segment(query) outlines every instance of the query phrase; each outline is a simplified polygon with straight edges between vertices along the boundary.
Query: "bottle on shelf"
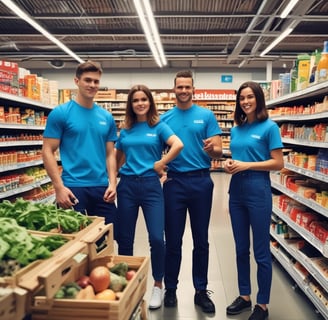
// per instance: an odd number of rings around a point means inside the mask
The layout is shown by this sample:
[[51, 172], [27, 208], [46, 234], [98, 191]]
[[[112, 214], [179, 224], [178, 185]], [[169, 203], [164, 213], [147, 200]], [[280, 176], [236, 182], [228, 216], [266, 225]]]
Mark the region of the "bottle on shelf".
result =
[[328, 80], [328, 41], [325, 41], [324, 44], [323, 50], [321, 54], [321, 58], [320, 59], [317, 67], [318, 71], [318, 82], [320, 82]]
[[295, 60], [293, 64], [293, 66], [290, 71], [290, 92], [293, 92], [297, 90], [297, 85], [298, 71], [297, 60]]
[[302, 90], [306, 88], [308, 86], [310, 74], [310, 60], [311, 58], [309, 54], [301, 54], [297, 56], [298, 73], [297, 84], [297, 90]]
[[312, 52], [311, 56], [310, 69], [310, 77], [309, 82], [310, 84], [314, 84], [318, 82], [318, 76], [317, 67], [321, 57], [321, 50], [320, 52], [317, 48], [316, 50]]

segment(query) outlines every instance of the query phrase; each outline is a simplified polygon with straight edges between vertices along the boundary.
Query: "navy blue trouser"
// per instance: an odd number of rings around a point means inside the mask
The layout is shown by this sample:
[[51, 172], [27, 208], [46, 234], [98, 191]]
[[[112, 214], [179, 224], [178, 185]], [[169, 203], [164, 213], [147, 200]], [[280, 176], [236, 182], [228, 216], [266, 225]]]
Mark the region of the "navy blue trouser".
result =
[[229, 190], [229, 205], [233, 234], [235, 241], [239, 291], [240, 295], [251, 295], [250, 266], [250, 229], [252, 232], [252, 239], [254, 255], [257, 266], [257, 282], [258, 286], [257, 303], [262, 304], [269, 304], [272, 276], [272, 261], [270, 249], [270, 226], [272, 210], [272, 197], [269, 174], [268, 172], [254, 171], [244, 171], [236, 174], [232, 175]]
[[165, 253], [164, 230], [164, 203], [162, 186], [157, 176], [144, 177], [134, 176], [126, 176], [122, 175], [119, 182], [117, 189], [118, 219], [118, 229], [117, 233], [118, 241], [118, 253], [121, 255], [133, 255], [133, 249], [136, 224], [140, 206], [142, 209], [148, 233], [148, 238], [150, 246], [150, 253], [152, 270], [152, 274], [155, 281], [162, 281], [164, 274], [164, 261]]
[[208, 231], [212, 204], [213, 182], [208, 171], [204, 170], [197, 173], [183, 174], [168, 172], [168, 178], [163, 187], [165, 203], [165, 232], [166, 246], [165, 269], [165, 275], [164, 280], [166, 289], [176, 289], [177, 287], [182, 255], [182, 240], [185, 228], [187, 211], [189, 212], [189, 216], [193, 241], [192, 268], [192, 277], [195, 290], [203, 290], [207, 289], [208, 278], [207, 280], [208, 270], [209, 254]]
[[[108, 203], [103, 200], [103, 197], [107, 187], [68, 187], [75, 195], [79, 202], [74, 206], [74, 210], [78, 211], [82, 213], [86, 213], [91, 216], [97, 216], [104, 217], [106, 224], [112, 223], [115, 225], [117, 214], [117, 209], [115, 203]], [[115, 226], [114, 228], [114, 234], [115, 232]]]

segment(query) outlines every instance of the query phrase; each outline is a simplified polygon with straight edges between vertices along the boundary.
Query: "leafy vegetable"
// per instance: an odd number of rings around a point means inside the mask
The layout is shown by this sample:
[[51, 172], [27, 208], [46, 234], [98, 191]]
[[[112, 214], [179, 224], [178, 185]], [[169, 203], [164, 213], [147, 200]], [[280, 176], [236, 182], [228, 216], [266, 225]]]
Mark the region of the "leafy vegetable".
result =
[[38, 259], [44, 259], [49, 257], [53, 254], [50, 252], [56, 249], [69, 240], [60, 235], [44, 237], [44, 238], [31, 235], [26, 228], [18, 225], [15, 219], [0, 217], [0, 232], [1, 236], [0, 241], [0, 260], [16, 260], [22, 267]]
[[114, 265], [114, 266], [110, 268], [110, 271], [120, 276], [125, 277], [129, 267], [127, 263], [125, 262], [121, 262]]
[[36, 203], [19, 198], [17, 198], [15, 202], [11, 202], [8, 200], [3, 200], [0, 204], [0, 217], [14, 218], [20, 226], [23, 226], [30, 230], [49, 231], [56, 228], [65, 233], [72, 233], [77, 232], [89, 225], [92, 221], [89, 217], [74, 210], [70, 209], [57, 208], [55, 204]]

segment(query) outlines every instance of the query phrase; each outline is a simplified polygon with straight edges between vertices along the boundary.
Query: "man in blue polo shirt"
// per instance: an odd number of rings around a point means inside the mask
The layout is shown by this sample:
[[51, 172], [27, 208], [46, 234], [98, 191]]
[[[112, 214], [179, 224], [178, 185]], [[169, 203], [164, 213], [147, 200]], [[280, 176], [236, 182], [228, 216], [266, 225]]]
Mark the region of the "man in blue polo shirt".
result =
[[192, 273], [193, 283], [195, 290], [194, 303], [202, 308], [204, 313], [215, 313], [215, 306], [209, 297], [209, 292], [207, 288], [207, 281], [209, 253], [208, 232], [212, 203], [213, 183], [209, 171], [211, 158], [220, 158], [222, 154], [221, 130], [212, 111], [194, 104], [192, 100], [194, 89], [192, 73], [188, 71], [181, 71], [176, 74], [174, 85], [174, 90], [176, 97], [176, 106], [162, 115], [161, 119], [168, 124], [184, 144], [184, 148], [178, 156], [168, 164], [167, 180], [163, 187], [165, 203], [165, 228], [166, 250], [164, 283], [166, 288], [164, 300], [165, 307], [175, 307], [177, 303], [176, 291], [182, 256], [181, 249], [186, 220], [187, 210], [189, 215], [194, 246], [193, 250]]
[[[104, 217], [106, 223], [115, 223], [117, 212], [115, 203], [116, 195], [116, 161], [114, 149], [114, 144], [117, 139], [117, 130], [113, 116], [107, 111], [94, 102], [94, 98], [99, 88], [103, 68], [97, 63], [92, 61], [87, 61], [78, 65], [75, 75], [74, 81], [79, 90], [76, 98], [54, 108], [48, 116], [47, 123], [43, 136], [43, 142], [42, 153], [44, 165], [55, 189], [57, 205], [64, 208], [74, 207], [76, 211]], [[60, 157], [63, 170], [60, 172], [57, 164], [56, 153], [59, 149]]]

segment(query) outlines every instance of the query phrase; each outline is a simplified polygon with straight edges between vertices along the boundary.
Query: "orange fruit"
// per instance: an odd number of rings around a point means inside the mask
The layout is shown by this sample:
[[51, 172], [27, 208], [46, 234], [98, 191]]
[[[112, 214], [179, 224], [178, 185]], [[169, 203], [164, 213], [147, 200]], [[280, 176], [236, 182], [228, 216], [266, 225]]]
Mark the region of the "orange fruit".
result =
[[111, 301], [116, 300], [116, 295], [114, 291], [110, 289], [106, 289], [96, 294], [95, 298], [98, 300], [104, 300]]

